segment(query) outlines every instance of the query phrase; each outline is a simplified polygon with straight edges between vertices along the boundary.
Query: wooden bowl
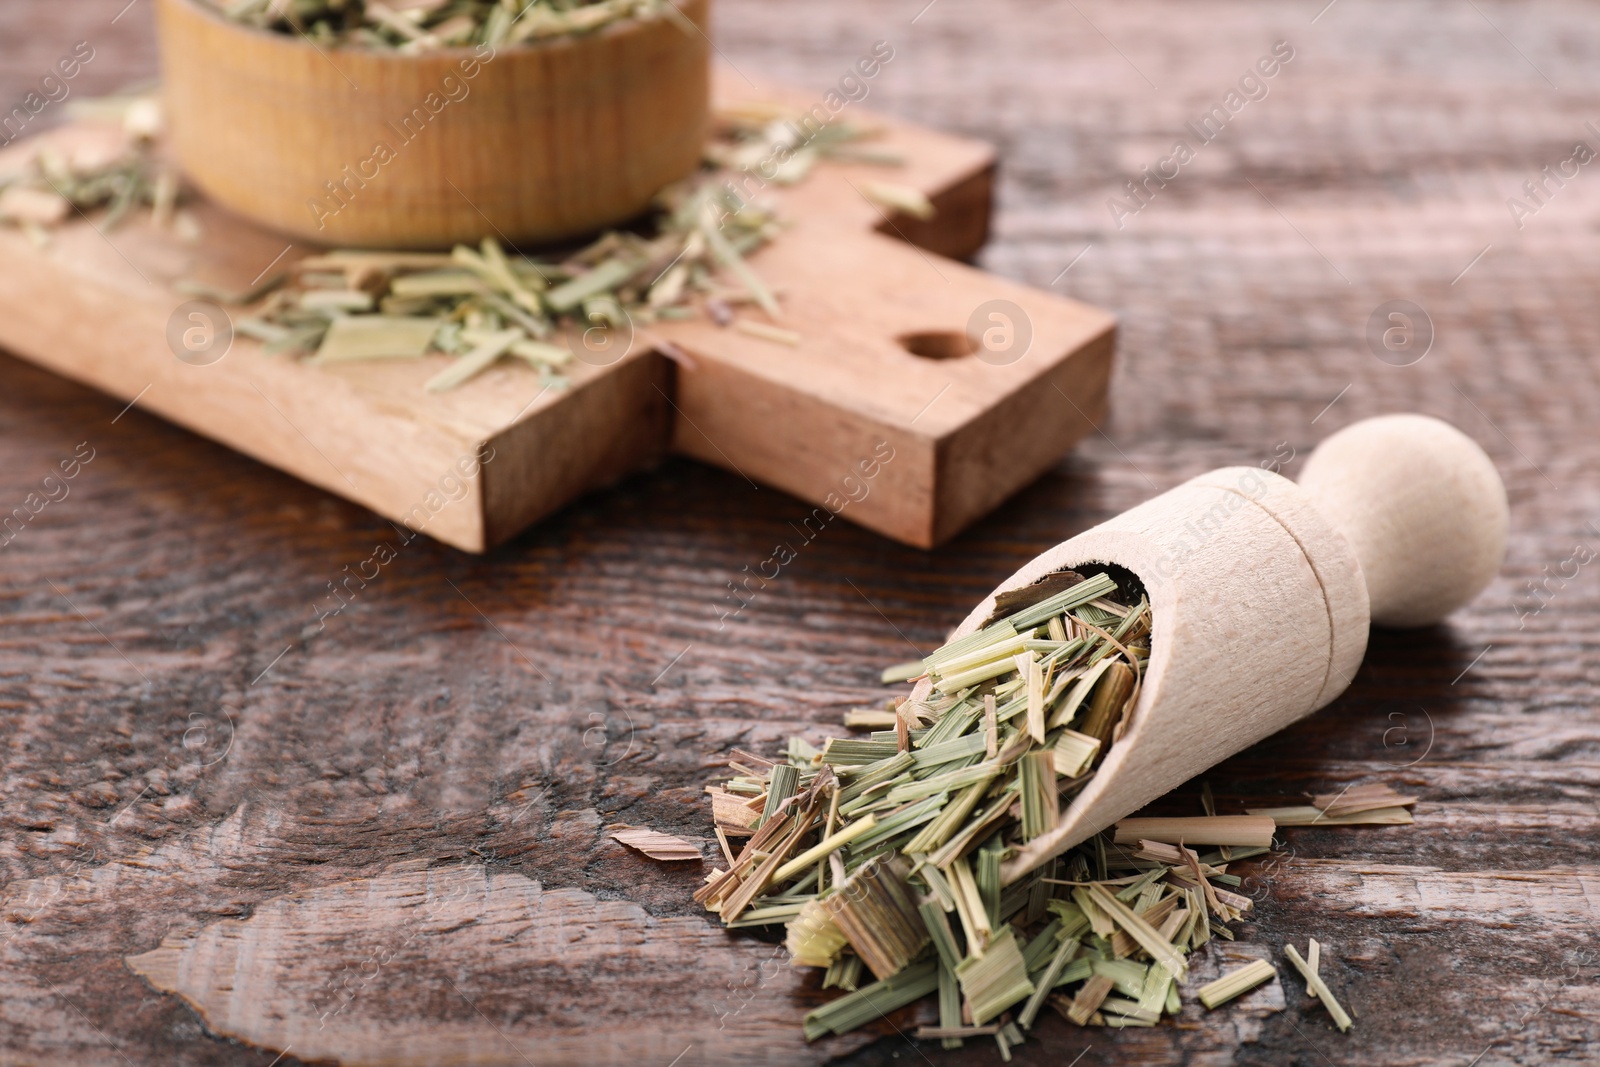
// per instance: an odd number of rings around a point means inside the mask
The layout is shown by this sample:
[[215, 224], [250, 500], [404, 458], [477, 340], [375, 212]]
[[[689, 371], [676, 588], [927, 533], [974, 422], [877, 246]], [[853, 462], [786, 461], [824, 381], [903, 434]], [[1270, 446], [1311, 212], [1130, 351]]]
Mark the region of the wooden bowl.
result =
[[453, 48], [412, 56], [353, 48], [329, 49], [297, 37], [235, 24], [196, 0], [158, 0], [158, 21], [170, 146], [178, 163], [204, 194], [239, 214], [288, 234], [326, 245], [414, 248], [445, 247], [496, 233], [513, 243], [554, 241], [617, 224], [644, 211], [655, 192], [698, 167], [709, 120], [707, 0], [674, 0], [701, 33], [666, 18], [623, 21], [590, 35], [491, 48]]

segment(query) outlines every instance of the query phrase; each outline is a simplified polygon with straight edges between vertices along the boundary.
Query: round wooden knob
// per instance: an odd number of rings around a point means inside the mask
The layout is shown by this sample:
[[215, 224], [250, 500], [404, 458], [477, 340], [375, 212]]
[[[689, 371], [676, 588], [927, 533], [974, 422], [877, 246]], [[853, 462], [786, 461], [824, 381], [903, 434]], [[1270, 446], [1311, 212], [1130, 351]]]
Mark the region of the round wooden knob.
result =
[[1366, 419], [1332, 435], [1313, 451], [1298, 482], [1318, 508], [1351, 544], [1368, 588], [1373, 623], [1396, 627], [1424, 626], [1437, 622], [1482, 591], [1500, 567], [1507, 545], [1509, 511], [1505, 487], [1491, 460], [1475, 442], [1449, 424], [1431, 417], [1409, 414]]

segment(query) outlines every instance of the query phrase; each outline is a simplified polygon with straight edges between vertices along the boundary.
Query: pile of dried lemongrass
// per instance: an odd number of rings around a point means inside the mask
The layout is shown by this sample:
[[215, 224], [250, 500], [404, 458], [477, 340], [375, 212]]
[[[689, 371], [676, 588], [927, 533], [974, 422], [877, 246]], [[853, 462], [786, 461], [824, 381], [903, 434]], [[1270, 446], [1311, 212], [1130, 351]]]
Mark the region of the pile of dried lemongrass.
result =
[[[902, 153], [870, 143], [881, 131], [877, 127], [841, 119], [818, 126], [814, 117], [781, 103], [766, 101], [747, 101], [719, 108], [714, 115], [713, 136], [705, 148], [705, 161], [713, 167], [758, 175], [761, 181], [790, 186], [804, 180], [820, 160], [895, 167], [905, 163]], [[920, 203], [910, 213], [927, 214]], [[871, 199], [873, 182], [865, 190]]]
[[[713, 871], [695, 897], [732, 929], [784, 923], [793, 963], [826, 969], [822, 985], [847, 991], [803, 1021], [808, 1039], [850, 1031], [929, 994], [938, 994], [939, 1024], [917, 1032], [952, 1047], [974, 1037], [992, 1036], [1006, 1057], [1046, 1004], [1077, 1025], [1150, 1026], [1180, 1010], [1179, 984], [1188, 974], [1187, 956], [1253, 907], [1228, 864], [1269, 851], [1275, 826], [1270, 816], [1127, 821], [1008, 885], [1001, 882], [1002, 860], [1011, 850], [1055, 826], [1058, 809], [1091, 780], [1134, 702], [1150, 645], [1149, 603], [1103, 574], [1086, 577], [1067, 572], [1000, 602], [1004, 617], [918, 661], [886, 672], [885, 681], [927, 678], [932, 690], [920, 704], [907, 700], [891, 712], [855, 712], [856, 725], [894, 724], [865, 740], [832, 738], [820, 751], [796, 737], [781, 760], [735, 752], [730, 780], [707, 789], [727, 866]], [[1253, 964], [1198, 990], [1207, 1007], [1219, 1006], [1276, 974]], [[1183, 840], [1225, 845], [1203, 853], [1184, 846]]]
[[70, 155], [45, 147], [25, 157], [22, 165], [10, 173], [0, 173], [0, 221], [16, 225], [41, 245], [48, 240], [48, 230], [67, 220], [76, 211], [82, 213], [105, 209], [99, 228], [112, 230], [135, 209], [148, 205], [154, 218], [161, 224], [171, 222], [180, 192], [176, 174], [157, 157], [156, 138], [160, 130], [160, 109], [153, 96], [129, 95], [72, 103], [73, 114], [109, 118], [122, 124], [124, 143], [119, 147], [81, 147]]
[[[254, 309], [234, 324], [238, 332], [262, 341], [268, 352], [310, 353], [315, 364], [417, 358], [434, 351], [457, 357], [425, 384], [431, 392], [452, 390], [506, 357], [529, 363], [552, 389], [571, 384], [559, 369], [579, 354], [607, 364], [640, 326], [703, 314], [716, 323], [774, 343], [798, 344], [801, 335], [776, 324], [780, 294], [765, 284], [744, 258], [780, 233], [780, 222], [754, 194], [762, 185], [798, 183], [823, 159], [895, 166], [901, 157], [865, 144], [883, 131], [843, 120], [818, 127], [786, 104], [748, 103], [718, 113], [703, 170], [661, 192], [646, 232], [608, 231], [587, 246], [560, 258], [537, 259], [508, 251], [492, 238], [445, 253], [334, 250], [299, 261], [241, 294], [187, 281], [177, 286], [187, 294]], [[19, 225], [40, 243], [73, 212], [107, 208], [100, 228], [108, 230], [139, 205], [149, 204], [157, 226], [184, 222], [176, 176], [159, 159], [160, 107], [152, 94], [129, 94], [80, 104], [78, 113], [121, 121], [126, 135], [124, 149], [104, 157], [66, 159], [41, 149], [22, 173], [0, 177], [0, 221]], [[918, 191], [891, 183], [866, 182], [863, 194], [883, 207], [925, 217], [933, 208]], [[737, 314], [741, 306], [760, 308], [768, 322]], [[787, 161], [775, 174], [765, 163], [779, 154]], [[761, 174], [753, 190], [738, 175]]]
[[[1152, 1022], [1167, 1008], [1172, 979], [1184, 975], [1181, 952], [1211, 937], [1205, 906], [1215, 902], [1219, 920], [1245, 907], [1208, 894], [1219, 857], [1195, 858], [1194, 882], [1174, 866], [1094, 844], [1009, 886], [1001, 885], [1001, 860], [1010, 848], [1054, 828], [1060, 804], [1088, 784], [1136, 697], [1150, 637], [1149, 603], [1121, 595], [1110, 576], [1067, 573], [1022, 594], [1036, 600], [917, 662], [886, 672], [885, 681], [926, 677], [932, 685], [926, 700], [901, 704], [894, 727], [863, 740], [835, 738], [819, 752], [795, 738], [784, 761], [768, 761], [744, 754], [732, 764], [737, 775], [711, 794], [716, 828], [730, 860], [696, 895], [732, 928], [786, 921], [795, 962], [828, 969], [823, 985], [854, 991], [806, 1017], [807, 1036], [841, 1033], [937, 989], [941, 1008], [938, 1036], [951, 1043], [984, 1032], [1014, 1044], [1058, 985], [1094, 982], [1071, 1007], [1084, 1023], [1098, 1017], [1125, 1026]], [[1044, 927], [1030, 939], [1022, 939], [1014, 922]], [[736, 856], [727, 836], [750, 835]], [[1021, 1003], [1017, 1020], [996, 1021]]]
[[[798, 344], [801, 335], [765, 321], [739, 316], [735, 309], [747, 305], [779, 318], [778, 295], [744, 258], [781, 232], [775, 214], [728, 180], [730, 173], [760, 167], [761, 155], [786, 145], [803, 164], [787, 168], [777, 181], [801, 181], [820, 158], [892, 164], [899, 158], [888, 153], [848, 155], [846, 150], [877, 133], [873, 128], [843, 123], [827, 126], [806, 145], [791, 111], [780, 106], [751, 105], [718, 115], [715, 138], [707, 148], [708, 169], [661, 192], [650, 235], [614, 230], [564, 258], [539, 260], [508, 252], [492, 238], [442, 254], [334, 251], [295, 263], [290, 285], [272, 294], [257, 313], [236, 323], [238, 331], [263, 341], [268, 351], [310, 351], [315, 364], [421, 356], [433, 350], [458, 357], [426, 383], [430, 392], [454, 389], [509, 355], [535, 366], [546, 385], [562, 388], [569, 382], [556, 368], [591, 351], [595, 362], [610, 362], [613, 344], [637, 327], [704, 314], [718, 324], [776, 343]], [[886, 183], [869, 183], [881, 200], [914, 206], [910, 192]], [[265, 293], [235, 295], [234, 302], [253, 303]]]
[[299, 34], [324, 47], [349, 46], [414, 54], [440, 48], [485, 45], [496, 47], [549, 38], [590, 33], [626, 19], [668, 17], [681, 22], [686, 18], [667, 0], [354, 0], [210, 0], [213, 7], [232, 20], [272, 31]]
[[[384, 358], [417, 358], [432, 350], [455, 355], [457, 359], [427, 382], [429, 392], [456, 388], [507, 355], [527, 361], [558, 388], [567, 382], [554, 369], [571, 360], [578, 347], [606, 347], [639, 325], [695, 315], [694, 302], [725, 308], [749, 301], [776, 315], [776, 298], [744, 261], [744, 255], [769, 239], [777, 227], [769, 212], [735, 201], [724, 185], [701, 179], [666, 190], [655, 236], [610, 231], [580, 251], [559, 260], [543, 261], [508, 253], [491, 237], [477, 248], [458, 246], [449, 254], [334, 251], [297, 262], [292, 285], [273, 293], [256, 315], [236, 323], [237, 330], [264, 342], [268, 351], [313, 351], [312, 362], [322, 364]], [[728, 289], [713, 278], [719, 268], [727, 268], [741, 287]], [[575, 339], [570, 347], [554, 341], [561, 336]], [[595, 356], [610, 362], [608, 346]]]

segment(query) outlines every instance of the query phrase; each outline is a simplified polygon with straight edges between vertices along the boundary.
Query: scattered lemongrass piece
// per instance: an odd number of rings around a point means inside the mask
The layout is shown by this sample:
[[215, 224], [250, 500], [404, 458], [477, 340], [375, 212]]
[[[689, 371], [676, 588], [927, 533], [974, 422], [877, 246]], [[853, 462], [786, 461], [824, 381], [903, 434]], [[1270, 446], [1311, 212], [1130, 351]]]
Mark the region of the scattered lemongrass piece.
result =
[[[1309, 993], [1320, 1000], [1341, 1032], [1347, 1032], [1353, 1024], [1352, 1020], [1315, 968], [1303, 958], [1292, 944], [1285, 947], [1285, 954], [1306, 981]], [[1311, 949], [1320, 964], [1320, 945], [1312, 938]]]
[[[1171, 938], [1165, 931], [1165, 926], [1169, 917], [1176, 909], [1181, 897], [1176, 894], [1166, 896], [1157, 903], [1142, 911], [1134, 911], [1140, 918], [1152, 927], [1156, 936], [1163, 941], [1170, 942]], [[1133, 954], [1139, 943], [1124, 929], [1119, 929], [1111, 939], [1112, 954], [1117, 958], [1125, 958]]]
[[709, 249], [717, 261], [734, 273], [762, 309], [774, 319], [780, 317], [780, 311], [776, 300], [771, 291], [744, 259], [737, 249], [724, 235], [720, 226], [707, 213], [701, 216], [699, 229]]
[[[1180, 846], [1140, 839], [1139, 848], [1134, 854], [1135, 858], [1149, 860], [1170, 866], [1180, 867], [1188, 864], [1184, 853], [1188, 850]], [[1205, 863], [1200, 864], [1202, 872], [1208, 876], [1222, 872], [1217, 868]]]
[[1091, 973], [1102, 975], [1110, 979], [1115, 990], [1130, 998], [1142, 995], [1147, 966], [1131, 960], [1109, 960], [1091, 957], [1090, 961]]
[[1276, 977], [1276, 970], [1268, 960], [1258, 959], [1223, 976], [1201, 987], [1197, 992], [1198, 998], [1207, 1009], [1214, 1009], [1263, 984]]
[[1103, 747], [1110, 745], [1123, 718], [1137, 682], [1136, 674], [1127, 664], [1118, 660], [1107, 659], [1102, 661], [1110, 665], [1096, 686], [1082, 718], [1080, 732], [1097, 739]]
[[853, 954], [843, 953], [829, 965], [823, 980], [823, 988], [837, 988], [852, 992], [858, 988], [862, 967], [861, 959]]
[[760, 812], [751, 808], [747, 799], [719, 790], [712, 792], [708, 789], [713, 804], [713, 818], [717, 827], [730, 832], [745, 833], [754, 830], [761, 817]]
[[1020, 655], [1018, 662], [1020, 670], [1026, 680], [1026, 695], [1027, 703], [1026, 718], [1027, 730], [1037, 744], [1043, 745], [1046, 739], [1045, 734], [1044, 673], [1037, 653], [1030, 651]]
[[415, 359], [424, 355], [432, 344], [440, 324], [438, 320], [382, 315], [342, 316], [331, 322], [312, 360], [317, 363], [330, 363], [395, 358]]
[[778, 869], [774, 875], [774, 882], [782, 883], [812, 864], [824, 858], [830, 853], [876, 828], [878, 824], [877, 814], [869, 813], [860, 819], [842, 828]]
[[574, 358], [573, 350], [541, 341], [528, 339], [514, 342], [508, 350], [508, 354], [521, 358], [533, 365], [543, 367], [552, 367], [565, 365]]
[[1382, 807], [1365, 809], [1342, 815], [1329, 815], [1322, 809], [1312, 806], [1294, 806], [1278, 808], [1247, 809], [1250, 814], [1272, 818], [1278, 825], [1297, 826], [1410, 825], [1415, 821], [1410, 811], [1403, 807]]
[[440, 393], [454, 389], [481, 373], [504, 355], [516, 341], [525, 336], [521, 328], [498, 331], [477, 345], [465, 355], [456, 358], [452, 364], [428, 380], [424, 388], [431, 393]]
[[1055, 987], [1060, 976], [1067, 963], [1072, 959], [1080, 945], [1079, 938], [1070, 937], [1062, 940], [1046, 969], [1036, 985], [1036, 989], [1019, 1016], [1019, 1024], [1026, 1029], [1031, 1029], [1039, 1011], [1042, 1007], [1049, 992]]
[[905, 883], [906, 865], [903, 860], [871, 861], [847, 879], [837, 892], [823, 900], [823, 904], [856, 953], [878, 979], [885, 979], [901, 971], [929, 943], [930, 935], [917, 908], [914, 894]]
[[748, 319], [741, 318], [734, 321], [735, 329], [747, 335], [793, 347], [799, 345], [804, 338], [799, 332]]
[[1079, 777], [1089, 769], [1101, 747], [1098, 739], [1065, 727], [1057, 739], [1053, 752], [1055, 772], [1060, 776], [1069, 779]]
[[924, 661], [919, 660], [897, 664], [882, 670], [880, 679], [882, 684], [891, 684], [913, 680], [922, 676], [926, 670]]
[[1115, 824], [1114, 844], [1136, 844], [1142, 839], [1171, 844], [1202, 844], [1224, 846], [1269, 847], [1277, 824], [1270, 816], [1251, 814], [1208, 817], [1144, 818], [1127, 818]]
[[714, 826], [714, 831], [722, 851], [724, 857], [727, 861], [730, 867], [735, 863], [735, 857], [725, 831], [721, 826]]
[[844, 727], [851, 729], [885, 730], [894, 729], [899, 717], [894, 710], [874, 708], [852, 708], [845, 712], [843, 722]]
[[915, 1031], [915, 1037], [920, 1040], [947, 1039], [962, 1039], [999, 1034], [1001, 1025], [987, 1025], [970, 1027], [922, 1026]]
[[824, 903], [817, 899], [812, 899], [801, 906], [796, 916], [787, 923], [785, 945], [791, 956], [791, 963], [796, 966], [830, 967], [849, 940], [834, 922], [832, 915]]
[[375, 304], [371, 293], [359, 290], [313, 289], [303, 293], [299, 301], [302, 307], [312, 310], [322, 310], [340, 312], [362, 312], [371, 310]]
[[935, 206], [921, 190], [904, 184], [878, 181], [867, 181], [862, 184], [862, 193], [877, 206], [906, 214], [923, 221], [931, 220], [936, 214]]
[[1158, 963], [1165, 967], [1174, 976], [1181, 980], [1187, 976], [1187, 964], [1183, 957], [1170, 943], [1163, 940], [1157, 930], [1101, 886], [1097, 884], [1089, 887], [1089, 893], [1096, 903]]
[[1049, 750], [1036, 750], [1026, 754], [1018, 761], [1021, 801], [1021, 836], [1023, 840], [1031, 840], [1055, 828], [1059, 810], [1055, 785], [1055, 757]]
[[785, 801], [799, 792], [800, 773], [798, 768], [786, 763], [774, 766], [770, 772], [767, 796], [762, 812], [763, 821], [772, 817], [779, 812]]
[[986, 1023], [1014, 1004], [1033, 994], [1034, 987], [1028, 976], [1022, 953], [1016, 942], [1015, 929], [1007, 924], [1002, 933], [990, 940], [981, 956], [968, 957], [955, 971], [970, 1006], [974, 1023], [980, 1025]]
[[931, 959], [913, 965], [888, 979], [880, 980], [837, 999], [809, 1013], [804, 1019], [804, 1033], [809, 1042], [830, 1033], [843, 1034], [934, 992], [938, 986], [938, 960]]
[[1074, 720], [1077, 711], [1105, 673], [1110, 669], [1114, 661], [1107, 659], [1073, 678], [1071, 688], [1053, 714], [1049, 724], [1051, 728], [1071, 724]]
[[1420, 797], [1403, 795], [1384, 784], [1369, 784], [1349, 788], [1337, 794], [1323, 794], [1312, 797], [1312, 805], [1322, 810], [1330, 817], [1338, 817], [1376, 809], [1394, 807], [1405, 807], [1415, 804]]
[[1132, 1024], [1143, 1025], [1154, 1025], [1159, 1019], [1159, 1012], [1145, 1008], [1138, 1002], [1130, 999], [1109, 997], [1101, 1004], [1101, 1012], [1109, 1014], [1105, 1024], [1113, 1026], [1124, 1026]]

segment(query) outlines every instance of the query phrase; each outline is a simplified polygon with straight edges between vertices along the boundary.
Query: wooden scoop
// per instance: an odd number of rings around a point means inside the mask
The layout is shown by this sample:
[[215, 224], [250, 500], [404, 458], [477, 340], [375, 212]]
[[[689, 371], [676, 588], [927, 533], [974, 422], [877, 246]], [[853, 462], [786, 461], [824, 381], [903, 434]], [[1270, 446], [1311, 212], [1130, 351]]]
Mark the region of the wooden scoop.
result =
[[[1002, 869], [1007, 884], [1214, 765], [1331, 702], [1350, 684], [1366, 650], [1369, 623], [1406, 627], [1435, 623], [1480, 592], [1499, 568], [1507, 542], [1508, 506], [1504, 487], [1490, 460], [1473, 441], [1441, 420], [1416, 415], [1396, 415], [1362, 421], [1330, 437], [1310, 455], [1299, 485], [1264, 469], [1232, 466], [1200, 476], [1041, 554], [1005, 581], [966, 618], [951, 639], [969, 634], [990, 620], [999, 594], [1020, 589], [1058, 571], [1121, 567], [1142, 581], [1152, 607], [1151, 655], [1135, 705], [1095, 777], [1062, 814], [1058, 827], [1026, 844]], [[912, 699], [926, 698], [931, 682], [922, 681]]]

